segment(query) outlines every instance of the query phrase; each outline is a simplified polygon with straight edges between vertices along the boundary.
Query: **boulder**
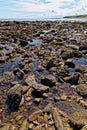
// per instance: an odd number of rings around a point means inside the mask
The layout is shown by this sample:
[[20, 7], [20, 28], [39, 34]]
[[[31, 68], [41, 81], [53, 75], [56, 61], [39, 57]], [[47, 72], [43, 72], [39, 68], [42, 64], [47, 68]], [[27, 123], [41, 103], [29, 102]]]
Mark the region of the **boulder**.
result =
[[47, 76], [42, 76], [41, 78], [41, 82], [42, 84], [50, 87], [55, 86], [56, 80], [54, 76], [50, 75], [45, 75]]
[[11, 105], [12, 108], [17, 109], [18, 109], [20, 103], [22, 98], [22, 86], [19, 84], [15, 85], [14, 87], [10, 88], [7, 94], [8, 100]]
[[28, 45], [28, 42], [25, 40], [20, 39], [20, 41], [19, 45], [22, 47], [24, 47]]
[[81, 84], [77, 86], [77, 93], [81, 96], [86, 97], [87, 95], [87, 84]]
[[80, 75], [79, 73], [73, 73], [71, 76], [67, 77], [64, 78], [64, 81], [71, 84], [76, 85], [78, 84], [78, 82]]
[[18, 68], [14, 70], [14, 74], [20, 79], [23, 79], [24, 75], [24, 72], [20, 69]]

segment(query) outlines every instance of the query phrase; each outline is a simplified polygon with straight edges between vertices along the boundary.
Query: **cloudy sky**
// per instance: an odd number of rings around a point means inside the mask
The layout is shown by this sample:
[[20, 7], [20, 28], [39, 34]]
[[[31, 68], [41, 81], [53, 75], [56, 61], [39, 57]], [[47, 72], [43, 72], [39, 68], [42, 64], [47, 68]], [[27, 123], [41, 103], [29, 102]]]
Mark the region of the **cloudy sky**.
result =
[[57, 18], [63, 16], [82, 14], [87, 14], [87, 0], [0, 0], [0, 18], [50, 18], [54, 17], [52, 18]]

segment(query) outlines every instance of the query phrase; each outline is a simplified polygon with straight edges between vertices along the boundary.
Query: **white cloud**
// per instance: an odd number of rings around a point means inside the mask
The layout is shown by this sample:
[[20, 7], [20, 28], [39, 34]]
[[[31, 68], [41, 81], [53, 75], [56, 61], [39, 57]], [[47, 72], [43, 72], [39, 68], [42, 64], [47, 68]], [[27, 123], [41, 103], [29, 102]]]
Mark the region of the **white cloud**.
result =
[[[40, 0], [8, 0], [8, 2], [13, 6], [9, 8], [11, 9], [10, 10], [15, 13], [12, 14], [17, 14], [14, 16], [19, 17], [24, 17], [28, 16], [32, 17], [57, 17], [58, 15], [61, 16], [80, 14], [84, 14], [85, 13], [86, 15], [87, 11], [87, 0], [79, 0], [79, 2], [77, 2], [74, 0], [45, 0], [45, 2], [43, 2]], [[3, 0], [0, 0], [1, 1]], [[34, 15], [35, 13], [35, 16]]]

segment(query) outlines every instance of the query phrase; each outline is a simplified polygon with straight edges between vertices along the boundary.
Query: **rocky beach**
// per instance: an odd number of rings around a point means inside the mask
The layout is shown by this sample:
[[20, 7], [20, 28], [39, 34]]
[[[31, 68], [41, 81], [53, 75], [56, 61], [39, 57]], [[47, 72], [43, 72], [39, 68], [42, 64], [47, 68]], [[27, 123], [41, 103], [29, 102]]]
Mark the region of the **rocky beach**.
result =
[[67, 21], [19, 21], [21, 22], [15, 21], [1, 21], [0, 24], [0, 130], [87, 130], [87, 22], [71, 21], [73, 22]]

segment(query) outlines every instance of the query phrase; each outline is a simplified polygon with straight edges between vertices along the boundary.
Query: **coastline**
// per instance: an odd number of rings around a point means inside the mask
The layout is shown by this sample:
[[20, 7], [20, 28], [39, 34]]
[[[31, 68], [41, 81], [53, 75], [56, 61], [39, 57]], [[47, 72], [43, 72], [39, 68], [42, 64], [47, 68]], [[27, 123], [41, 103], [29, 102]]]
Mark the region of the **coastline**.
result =
[[15, 130], [41, 130], [39, 129], [48, 130], [54, 130], [58, 129], [63, 130], [74, 130], [79, 129], [83, 130], [87, 125], [87, 21], [66, 21], [58, 19], [59, 20], [47, 21], [4, 21], [0, 21], [0, 82], [0, 130], [12, 129]]

